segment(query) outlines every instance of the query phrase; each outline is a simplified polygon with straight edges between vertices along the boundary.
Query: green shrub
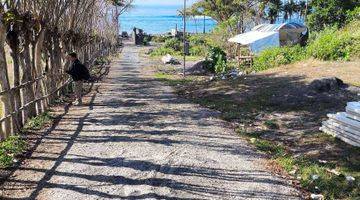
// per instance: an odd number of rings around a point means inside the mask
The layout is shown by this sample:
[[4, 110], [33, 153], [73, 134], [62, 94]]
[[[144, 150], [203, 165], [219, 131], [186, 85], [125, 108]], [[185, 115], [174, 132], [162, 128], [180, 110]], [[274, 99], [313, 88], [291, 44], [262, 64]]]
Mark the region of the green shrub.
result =
[[171, 39], [173, 37], [171, 36], [153, 36], [151, 40], [152, 41], [158, 43], [163, 43], [167, 40]]
[[222, 55], [220, 55], [215, 65], [215, 73], [218, 74], [222, 74], [226, 72], [227, 70], [227, 66], [226, 59], [222, 57], [224, 56]]
[[206, 56], [207, 52], [208, 52], [208, 48], [206, 46], [202, 45], [193, 45], [195, 46], [190, 45], [190, 55], [195, 56]]
[[222, 73], [226, 71], [227, 69], [227, 62], [226, 53], [219, 47], [211, 47], [209, 51], [207, 56], [208, 64], [208, 70], [209, 70], [216, 73]]
[[52, 118], [51, 114], [49, 112], [45, 112], [41, 114], [35, 117], [34, 117], [28, 121], [24, 127], [24, 129], [36, 129], [34, 130], [40, 129], [46, 124], [50, 122]]
[[195, 45], [206, 45], [206, 35], [191, 35], [188, 39], [190, 43], [190, 44]]
[[349, 34], [341, 34], [334, 28], [328, 28], [323, 31], [317, 34], [316, 39], [310, 43], [307, 49], [307, 51], [308, 55], [314, 58], [320, 59], [323, 60], [348, 60], [350, 57], [350, 49], [349, 47], [351, 43], [351, 38]]
[[266, 70], [267, 69], [280, 66], [281, 65], [289, 64], [306, 58], [306, 52], [304, 48], [297, 45], [298, 46], [288, 47], [280, 47], [270, 48], [263, 51], [254, 59], [253, 70], [258, 71]]
[[163, 56], [168, 54], [173, 55], [179, 55], [182, 53], [178, 52], [177, 52], [171, 48], [167, 48], [162, 46], [158, 48], [157, 48], [149, 54], [151, 55], [149, 56]]
[[8, 167], [12, 165], [14, 158], [17, 154], [19, 154], [26, 149], [26, 142], [18, 136], [10, 136], [9, 138], [1, 142], [0, 143], [0, 167]]
[[148, 35], [146, 35], [145, 37], [144, 35], [143, 44], [144, 45], [149, 45], [152, 39], [152, 37]]
[[175, 51], [181, 51], [182, 47], [181, 41], [179, 39], [175, 38], [171, 38], [171, 39], [166, 40], [164, 45], [162, 46], [165, 48], [173, 49]]
[[339, 27], [343, 26], [347, 22], [346, 18], [348, 17], [347, 13], [352, 11], [355, 7], [360, 5], [359, 0], [317, 0], [315, 1], [311, 1], [310, 5], [313, 11], [308, 17], [307, 23], [312, 31], [320, 31], [330, 26], [334, 26]]
[[149, 54], [151, 55], [149, 56], [161, 56], [169, 54], [174, 56], [175, 55], [181, 55], [183, 47], [182, 48], [182, 44], [180, 40], [176, 38], [170, 38], [166, 40], [164, 44], [157, 48]]
[[360, 20], [354, 20], [342, 30], [341, 29], [341, 33], [345, 34], [349, 34], [351, 38], [350, 40], [351, 44], [347, 46], [350, 52], [350, 57], [353, 58], [359, 58], [360, 56]]
[[347, 14], [347, 21], [350, 22], [354, 21], [355, 20], [360, 20], [360, 7], [358, 7], [353, 10], [348, 11]]

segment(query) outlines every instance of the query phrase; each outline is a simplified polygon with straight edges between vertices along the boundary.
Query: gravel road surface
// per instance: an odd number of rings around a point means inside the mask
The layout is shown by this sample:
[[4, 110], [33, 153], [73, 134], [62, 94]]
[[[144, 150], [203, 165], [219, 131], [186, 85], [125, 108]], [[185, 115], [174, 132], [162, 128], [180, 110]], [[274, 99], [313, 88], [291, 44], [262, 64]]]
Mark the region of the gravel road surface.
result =
[[299, 199], [297, 190], [293, 188], [289, 182], [268, 172], [264, 165], [265, 161], [260, 154], [255, 152], [246, 142], [239, 138], [227, 124], [218, 118], [218, 113], [201, 107], [175, 95], [171, 88], [155, 80], [143, 70], [150, 62], [139, 57], [140, 48], [127, 44], [121, 57], [112, 63], [109, 75], [94, 87], [95, 91], [86, 96], [85, 106], [62, 109], [61, 119], [44, 135], [31, 156], [11, 176], [7, 182], [2, 185], [1, 195], [3, 199], [77, 200], [82, 199], [219, 199]]

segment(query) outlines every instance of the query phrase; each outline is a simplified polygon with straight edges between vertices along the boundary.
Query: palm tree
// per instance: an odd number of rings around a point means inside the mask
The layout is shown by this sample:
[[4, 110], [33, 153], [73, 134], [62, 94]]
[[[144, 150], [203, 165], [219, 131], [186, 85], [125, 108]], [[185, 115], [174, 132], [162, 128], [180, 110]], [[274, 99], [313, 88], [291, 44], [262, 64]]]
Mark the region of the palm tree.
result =
[[284, 21], [287, 21], [289, 18], [291, 21], [292, 15], [293, 17], [294, 12], [297, 12], [297, 6], [294, 2], [293, 0], [289, 0], [288, 2], [284, 4], [283, 8], [284, 16]]
[[300, 20], [301, 19], [305, 19], [307, 14], [307, 2], [302, 0], [302, 1], [299, 2], [297, 6], [299, 15]]
[[267, 17], [270, 21], [270, 23], [276, 23], [278, 17], [280, 12], [281, 12], [282, 7], [282, 3], [281, 0], [271, 0], [270, 2], [269, 0], [268, 6], [268, 10]]

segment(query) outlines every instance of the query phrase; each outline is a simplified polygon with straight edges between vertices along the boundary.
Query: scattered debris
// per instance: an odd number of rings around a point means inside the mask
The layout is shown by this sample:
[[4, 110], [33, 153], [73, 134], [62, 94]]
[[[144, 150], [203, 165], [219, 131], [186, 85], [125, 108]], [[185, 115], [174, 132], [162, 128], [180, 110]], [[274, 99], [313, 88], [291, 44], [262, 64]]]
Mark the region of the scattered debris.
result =
[[176, 65], [181, 63], [177, 60], [177, 59], [173, 57], [169, 54], [166, 54], [168, 55], [162, 57], [162, 59], [161, 59], [164, 64], [169, 64]]
[[251, 143], [255, 143], [256, 142], [256, 138], [251, 138], [250, 141]]
[[327, 169], [326, 170], [326, 171], [335, 175], [340, 176], [338, 175], [342, 174], [334, 169], [331, 170]]
[[312, 175], [311, 178], [312, 180], [316, 180], [319, 179], [319, 175]]
[[297, 171], [298, 170], [294, 169], [288, 173], [291, 175], [295, 175]]
[[310, 88], [318, 92], [326, 92], [339, 89], [347, 85], [340, 79], [335, 77], [327, 77], [325, 78], [317, 79], [310, 83]]
[[328, 163], [328, 161], [324, 160], [319, 160], [319, 163], [324, 164]]
[[[215, 75], [211, 77], [210, 78], [211, 81], [218, 79], [223, 80], [232, 79], [234, 80], [240, 77], [241, 76], [247, 75], [246, 74], [246, 72], [240, 71], [236, 69], [234, 69], [230, 71], [229, 72], [217, 75]], [[246, 77], [243, 78], [246, 79]]]
[[239, 75], [239, 72], [238, 71], [234, 69], [235, 70], [233, 70], [228, 73], [228, 76], [234, 78], [232, 79], [236, 79]]
[[317, 186], [315, 186], [314, 190], [315, 188], [315, 192], [320, 193], [320, 188]]
[[311, 199], [316, 200], [324, 200], [324, 196], [320, 194], [311, 194], [310, 198], [311, 196]]
[[347, 181], [351, 183], [355, 181], [355, 178], [351, 176], [347, 176], [345, 177]]
[[261, 120], [264, 116], [264, 114], [260, 113], [262, 114], [258, 114], [255, 118], [257, 120]]

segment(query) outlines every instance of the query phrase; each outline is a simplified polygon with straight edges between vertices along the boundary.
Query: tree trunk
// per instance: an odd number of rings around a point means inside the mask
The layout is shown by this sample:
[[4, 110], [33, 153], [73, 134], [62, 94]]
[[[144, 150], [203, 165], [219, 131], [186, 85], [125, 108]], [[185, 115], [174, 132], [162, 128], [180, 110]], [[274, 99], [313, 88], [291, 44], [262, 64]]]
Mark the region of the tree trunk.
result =
[[[12, 58], [13, 62], [13, 73], [14, 87], [18, 87], [20, 84], [20, 72], [19, 53], [19, 36], [18, 31], [13, 30], [8, 32], [8, 38], [7, 42], [9, 45], [11, 49], [11, 53], [10, 54]], [[18, 110], [22, 105], [20, 90], [20, 89], [14, 91], [13, 96], [14, 94], [14, 110]], [[22, 112], [19, 112], [16, 116], [16, 120], [17, 122], [19, 127], [23, 126], [22, 116]]]
[[[21, 61], [23, 73], [22, 78], [22, 83], [23, 83], [34, 80], [32, 78], [33, 70], [30, 55], [30, 43], [27, 37], [25, 37], [25, 41], [24, 48], [20, 55], [21, 57], [22, 63]], [[24, 106], [35, 99], [35, 97], [33, 88], [33, 84], [28, 84], [23, 90], [23, 96]], [[36, 116], [36, 109], [35, 104], [30, 104], [25, 111], [24, 118], [24, 122], [28, 119], [32, 117]]]
[[[44, 42], [45, 32], [43, 28], [39, 34], [39, 38], [38, 36], [35, 46], [34, 55], [34, 64], [36, 71], [36, 76], [38, 77], [42, 76], [43, 72], [42, 61], [42, 51]], [[40, 80], [41, 81], [36, 82], [35, 89], [35, 96], [37, 99], [42, 97], [44, 94], [44, 79]], [[42, 101], [44, 100], [37, 102], [37, 108], [39, 113], [41, 113], [46, 109], [47, 105], [46, 101]]]
[[[2, 23], [2, 16], [0, 16], [0, 83], [2, 91], [6, 91], [10, 89], [10, 85], [7, 70], [7, 65], [4, 46], [6, 37], [5, 28]], [[13, 111], [13, 107], [10, 93], [8, 93], [1, 96], [1, 101], [3, 102], [4, 108], [4, 116], [8, 115]], [[1, 133], [3, 131], [0, 131], [1, 135], [1, 139], [5, 138], [11, 134], [11, 118], [7, 119], [4, 124], [4, 129], [5, 133]], [[2, 128], [2, 124], [0, 128], [1, 130]]]
[[[60, 76], [56, 76], [56, 83], [57, 85], [55, 89], [58, 87], [60, 87], [62, 81], [62, 77], [61, 77], [63, 73], [62, 64], [62, 54], [60, 44], [60, 37], [57, 33], [54, 39], [54, 47], [55, 61], [55, 65], [56, 67], [54, 73]], [[59, 93], [58, 94], [59, 96]]]

